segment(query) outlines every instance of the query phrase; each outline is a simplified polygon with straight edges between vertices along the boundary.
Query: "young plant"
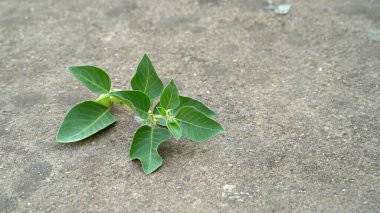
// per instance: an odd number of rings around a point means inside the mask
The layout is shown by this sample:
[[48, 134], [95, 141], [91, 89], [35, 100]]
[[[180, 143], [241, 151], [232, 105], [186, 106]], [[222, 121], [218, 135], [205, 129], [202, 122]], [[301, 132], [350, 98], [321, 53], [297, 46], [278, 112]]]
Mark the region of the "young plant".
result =
[[[141, 163], [145, 174], [151, 173], [160, 167], [163, 161], [157, 150], [159, 145], [173, 137], [178, 140], [183, 136], [191, 140], [198, 142], [204, 141], [216, 135], [224, 132], [223, 128], [219, 123], [214, 120], [216, 113], [199, 101], [185, 96], [180, 96], [176, 85], [172, 79], [165, 88], [156, 72], [149, 57], [145, 54], [138, 66], [135, 74], [131, 80], [131, 84], [132, 90], [111, 89], [111, 80], [107, 73], [101, 69], [93, 66], [74, 66], [67, 68], [83, 85], [93, 92], [100, 96], [94, 101], [85, 101], [78, 104], [69, 111], [62, 123], [57, 134], [56, 141], [60, 143], [67, 143], [76, 142], [86, 138], [94, 134], [116, 122], [116, 118], [111, 114], [110, 110], [113, 105], [122, 105], [136, 114], [143, 125], [135, 132], [130, 150], [130, 160], [138, 159]], [[151, 107], [155, 98], [159, 97], [159, 101], [151, 111]]]

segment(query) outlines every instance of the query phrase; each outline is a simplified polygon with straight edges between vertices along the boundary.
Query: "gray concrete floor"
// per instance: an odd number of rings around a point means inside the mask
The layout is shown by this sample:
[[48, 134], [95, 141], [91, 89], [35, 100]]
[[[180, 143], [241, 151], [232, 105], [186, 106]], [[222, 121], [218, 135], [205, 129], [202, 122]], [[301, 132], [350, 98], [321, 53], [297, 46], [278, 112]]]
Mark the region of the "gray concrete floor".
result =
[[[0, 94], [0, 212], [376, 212], [380, 209], [380, 0], [349, 1], [345, 0], [328, 0], [310, 1], [296, 0], [280, 1], [292, 4], [291, 13], [281, 16], [265, 10], [261, 0], [220, 0], [124, 1], [120, 0], [108, 1], [1, 0], [0, 5]], [[183, 139], [179, 142], [169, 141], [158, 149], [164, 158], [164, 165], [156, 172], [148, 176], [144, 175], [139, 162], [129, 162], [128, 152], [133, 134], [138, 126], [131, 114], [118, 107], [113, 110], [119, 120], [117, 124], [103, 132], [82, 142], [65, 145], [55, 143], [55, 134], [67, 111], [78, 101], [96, 98], [64, 69], [68, 66], [88, 64], [98, 66], [108, 70], [117, 88], [127, 88], [136, 66], [145, 51], [150, 55], [160, 76], [167, 82], [171, 78], [175, 79], [184, 95], [192, 96], [205, 102], [219, 113], [218, 119], [228, 132], [203, 143], [195, 143]]]

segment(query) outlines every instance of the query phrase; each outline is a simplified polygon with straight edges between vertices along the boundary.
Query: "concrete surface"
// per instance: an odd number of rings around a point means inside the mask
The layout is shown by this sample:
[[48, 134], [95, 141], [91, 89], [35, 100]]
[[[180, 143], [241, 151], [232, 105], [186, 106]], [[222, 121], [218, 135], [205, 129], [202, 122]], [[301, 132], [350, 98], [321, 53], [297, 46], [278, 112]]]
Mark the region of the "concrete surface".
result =
[[[380, 207], [380, 35], [380, 0], [351, 1], [343, 0], [321, 0], [317, 1], [287, 0], [292, 6], [289, 14], [281, 16], [265, 10], [261, 0], [237, 0], [107, 1], [1, 0], [0, 5], [0, 69], [1, 73], [0, 122], [0, 212], [377, 212]], [[185, 140], [168, 142], [159, 148], [165, 164], [151, 176], [144, 175], [139, 163], [128, 161], [128, 152], [133, 134], [137, 127], [132, 115], [120, 108], [113, 110], [119, 119], [117, 124], [103, 132], [80, 143], [65, 145], [54, 143], [58, 126], [69, 109], [78, 101], [96, 98], [65, 70], [66, 66], [88, 64], [108, 69], [116, 87], [126, 88], [137, 64], [145, 51], [150, 55], [160, 76], [167, 81], [173, 77], [178, 83], [182, 93], [204, 101], [219, 113], [218, 120], [224, 125], [228, 132], [204, 143], [195, 143]]]

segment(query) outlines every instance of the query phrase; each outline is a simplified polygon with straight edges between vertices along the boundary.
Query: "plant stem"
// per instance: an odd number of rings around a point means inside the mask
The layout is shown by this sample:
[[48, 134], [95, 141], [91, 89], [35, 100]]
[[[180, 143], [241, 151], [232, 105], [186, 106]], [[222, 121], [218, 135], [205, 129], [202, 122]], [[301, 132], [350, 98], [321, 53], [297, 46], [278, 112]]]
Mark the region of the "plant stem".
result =
[[111, 99], [112, 98], [108, 95], [110, 94], [103, 94], [101, 95], [94, 101], [108, 108], [112, 106], [113, 102]]

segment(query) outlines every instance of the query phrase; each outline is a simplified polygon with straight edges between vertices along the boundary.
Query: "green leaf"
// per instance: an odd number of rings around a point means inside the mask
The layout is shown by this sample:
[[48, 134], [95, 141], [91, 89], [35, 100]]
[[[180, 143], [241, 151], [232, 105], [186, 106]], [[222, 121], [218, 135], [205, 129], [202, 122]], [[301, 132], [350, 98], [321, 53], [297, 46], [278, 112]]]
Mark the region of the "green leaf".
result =
[[170, 132], [166, 129], [150, 127], [145, 125], [139, 128], [134, 135], [130, 151], [130, 156], [131, 160], [137, 159], [141, 162], [143, 169], [144, 173], [147, 174], [151, 173], [157, 169], [161, 166], [163, 161], [157, 150], [159, 145], [164, 142], [168, 140], [171, 136]]
[[163, 108], [161, 107], [157, 107], [157, 111], [158, 111], [160, 115], [165, 116], [167, 115], [167, 111]]
[[173, 80], [172, 79], [163, 91], [160, 97], [160, 105], [165, 109], [173, 109], [177, 107], [180, 103], [179, 94], [177, 87]]
[[173, 110], [173, 114], [176, 115], [177, 115], [178, 111], [183, 107], [188, 106], [194, 107], [197, 110], [201, 112], [210, 118], [214, 118], [216, 117], [216, 113], [201, 102], [192, 98], [183, 96], [180, 96], [180, 105]]
[[136, 74], [132, 77], [131, 81], [131, 85], [133, 89], [134, 90], [138, 90], [143, 92], [148, 95], [151, 99], [158, 97], [161, 93], [163, 89], [163, 84], [156, 72], [149, 57], [145, 54], [144, 55], [142, 59], [137, 68]]
[[76, 105], [69, 111], [61, 125], [56, 138], [57, 142], [63, 143], [74, 142], [81, 140], [88, 137], [117, 121], [110, 112], [110, 108], [108, 108], [100, 104], [93, 101], [86, 101]]
[[167, 126], [169, 130], [175, 138], [177, 140], [179, 140], [182, 135], [182, 130], [178, 123], [176, 122], [167, 122]]
[[107, 73], [101, 69], [93, 66], [72, 66], [67, 68], [74, 76], [76, 78], [85, 86], [90, 90], [95, 93], [98, 94], [102, 94], [107, 93], [110, 91], [111, 87], [111, 80]]
[[182, 130], [182, 135], [186, 137], [191, 140], [199, 142], [206, 140], [218, 134], [225, 132], [222, 126], [218, 123], [193, 107], [185, 106], [180, 109], [177, 114], [176, 117], [177, 120], [180, 121], [180, 126]]
[[111, 96], [115, 96], [125, 103], [126, 105], [137, 113], [138, 113], [140, 117], [145, 118], [147, 117], [147, 113], [149, 110], [151, 105], [151, 101], [147, 95], [140, 91], [134, 91], [122, 90], [124, 91], [119, 91], [111, 92], [110, 94]]

